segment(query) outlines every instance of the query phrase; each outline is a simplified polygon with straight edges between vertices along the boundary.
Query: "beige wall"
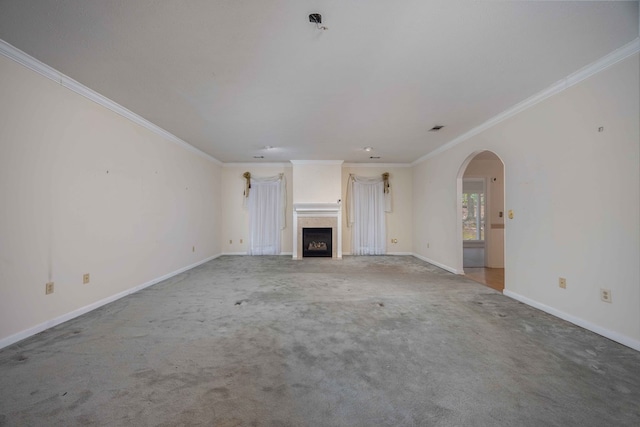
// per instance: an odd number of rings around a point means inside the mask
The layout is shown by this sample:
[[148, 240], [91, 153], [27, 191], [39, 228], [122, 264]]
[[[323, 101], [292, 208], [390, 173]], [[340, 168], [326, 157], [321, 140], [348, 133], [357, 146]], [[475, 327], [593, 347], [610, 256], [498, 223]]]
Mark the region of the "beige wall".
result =
[[[11, 342], [10, 337], [131, 289], [220, 253], [220, 166], [208, 159], [185, 149], [0, 55], [0, 115], [2, 124], [0, 128], [0, 342]], [[45, 283], [55, 282], [55, 293], [45, 296]], [[91, 284], [82, 285], [83, 273], [91, 273]]]
[[248, 253], [249, 220], [248, 209], [243, 202], [245, 181], [243, 174], [248, 171], [255, 177], [266, 177], [275, 176], [281, 173], [285, 174], [287, 190], [286, 227], [282, 232], [281, 251], [285, 253], [292, 253], [292, 243], [293, 239], [292, 230], [292, 190], [293, 186], [292, 169], [290, 164], [283, 165], [275, 164], [236, 164], [228, 163], [222, 169], [222, 198], [223, 202], [221, 242], [222, 252], [228, 254], [244, 254]]
[[[282, 235], [282, 253], [292, 253], [292, 208], [295, 188], [305, 188], [294, 177], [296, 165], [262, 164], [245, 164], [237, 165], [229, 163], [222, 168], [222, 197], [225, 202], [222, 214], [222, 236], [221, 245], [223, 253], [234, 254], [246, 254], [248, 250], [247, 242], [249, 222], [248, 211], [243, 205], [242, 197], [244, 186], [243, 173], [247, 171], [256, 176], [265, 177], [284, 173], [287, 180], [287, 210], [286, 217], [287, 225]], [[345, 165], [337, 165], [340, 172], [342, 193], [335, 198], [334, 203], [340, 198], [345, 201], [346, 184], [349, 173], [365, 176], [377, 176], [389, 171], [392, 190], [392, 212], [387, 214], [387, 249], [389, 253], [401, 253], [410, 254], [412, 250], [412, 235], [411, 231], [412, 219], [412, 173], [410, 167], [376, 167]], [[305, 165], [300, 168], [315, 173], [318, 166], [325, 175], [325, 183], [335, 172], [335, 165]], [[351, 248], [351, 229], [346, 226], [346, 215], [343, 211], [343, 252], [350, 253]], [[308, 202], [312, 200], [317, 203], [328, 202], [329, 192], [313, 195], [300, 191], [300, 197]], [[398, 244], [391, 244], [392, 238], [398, 238]]]
[[[460, 168], [476, 151], [491, 150], [505, 162], [506, 210], [513, 209], [515, 216], [513, 220], [506, 219], [506, 293], [640, 348], [640, 211], [639, 58], [637, 54], [570, 88], [415, 166], [413, 176], [414, 212], [414, 253], [454, 269], [462, 268], [462, 255], [456, 235], [459, 227], [456, 217], [457, 175]], [[612, 289], [613, 304], [600, 302], [600, 288]], [[567, 278], [567, 290], [558, 287], [559, 276]], [[604, 132], [597, 132], [602, 125]]]
[[[413, 209], [412, 171], [410, 167], [376, 167], [345, 164], [342, 170], [342, 190], [343, 210], [346, 204], [346, 191], [349, 174], [370, 177], [380, 176], [385, 172], [389, 172], [392, 198], [392, 212], [386, 213], [387, 243], [387, 253], [406, 254], [411, 254], [413, 246], [412, 222]], [[343, 211], [342, 244], [344, 254], [351, 254], [352, 229], [347, 226], [347, 213]], [[391, 239], [397, 239], [398, 243], [391, 243]]]
[[308, 161], [292, 160], [293, 168], [293, 203], [336, 203], [341, 197], [341, 177], [342, 161]]

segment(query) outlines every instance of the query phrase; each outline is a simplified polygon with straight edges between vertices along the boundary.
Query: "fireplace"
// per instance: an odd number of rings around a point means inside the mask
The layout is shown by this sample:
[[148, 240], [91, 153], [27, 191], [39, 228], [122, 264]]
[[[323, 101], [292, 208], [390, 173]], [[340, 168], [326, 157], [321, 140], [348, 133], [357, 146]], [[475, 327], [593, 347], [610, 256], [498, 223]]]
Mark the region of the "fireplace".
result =
[[[309, 256], [303, 254], [303, 229], [308, 228], [331, 228], [331, 246], [327, 248], [332, 258], [338, 259], [342, 259], [342, 243], [341, 228], [342, 222], [341, 207], [340, 203], [294, 203], [293, 210], [293, 259], [303, 259], [304, 256]], [[317, 254], [318, 250], [312, 251]]]
[[330, 227], [322, 228], [302, 228], [302, 257], [332, 257], [332, 228]]

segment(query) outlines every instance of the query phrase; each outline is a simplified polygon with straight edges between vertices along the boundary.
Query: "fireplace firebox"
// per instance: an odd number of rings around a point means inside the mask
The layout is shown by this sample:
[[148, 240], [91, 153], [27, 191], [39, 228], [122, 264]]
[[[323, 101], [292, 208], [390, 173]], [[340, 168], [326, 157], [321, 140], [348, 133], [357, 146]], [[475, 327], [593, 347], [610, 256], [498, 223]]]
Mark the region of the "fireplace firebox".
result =
[[332, 228], [302, 228], [302, 242], [303, 244], [302, 257], [332, 257]]

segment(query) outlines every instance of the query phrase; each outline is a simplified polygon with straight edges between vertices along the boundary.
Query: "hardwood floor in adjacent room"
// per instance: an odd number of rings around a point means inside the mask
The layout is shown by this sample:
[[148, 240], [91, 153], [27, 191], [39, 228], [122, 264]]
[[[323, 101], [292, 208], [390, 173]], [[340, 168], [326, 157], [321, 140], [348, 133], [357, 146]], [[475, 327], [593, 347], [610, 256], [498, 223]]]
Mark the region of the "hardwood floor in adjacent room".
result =
[[487, 286], [500, 292], [503, 292], [505, 280], [504, 268], [486, 268], [465, 268], [464, 271], [466, 276], [471, 279]]

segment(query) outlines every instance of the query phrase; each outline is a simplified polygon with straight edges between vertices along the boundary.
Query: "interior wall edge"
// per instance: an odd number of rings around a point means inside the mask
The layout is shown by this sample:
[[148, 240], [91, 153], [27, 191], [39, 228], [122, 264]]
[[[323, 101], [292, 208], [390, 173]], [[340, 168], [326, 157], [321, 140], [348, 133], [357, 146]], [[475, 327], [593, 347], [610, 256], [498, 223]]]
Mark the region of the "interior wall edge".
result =
[[204, 259], [197, 262], [164, 275], [142, 284], [133, 287], [126, 290], [72, 311], [41, 323], [35, 326], [19, 332], [4, 338], [0, 338], [0, 349], [4, 348], [18, 342], [51, 328], [73, 319], [115, 301], [161, 282], [189, 270], [215, 259], [224, 254], [219, 254]]
[[503, 295], [532, 307], [540, 310], [597, 334], [635, 350], [640, 351], [640, 342], [634, 339], [613, 331], [601, 327], [595, 324], [580, 318], [573, 316], [562, 311], [536, 301], [504, 288]]

